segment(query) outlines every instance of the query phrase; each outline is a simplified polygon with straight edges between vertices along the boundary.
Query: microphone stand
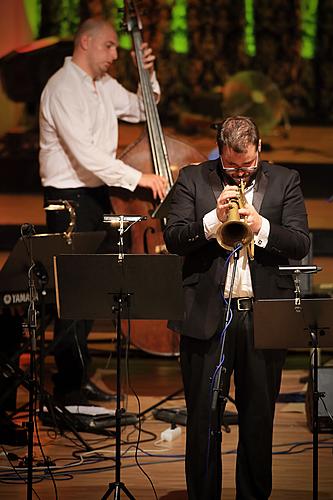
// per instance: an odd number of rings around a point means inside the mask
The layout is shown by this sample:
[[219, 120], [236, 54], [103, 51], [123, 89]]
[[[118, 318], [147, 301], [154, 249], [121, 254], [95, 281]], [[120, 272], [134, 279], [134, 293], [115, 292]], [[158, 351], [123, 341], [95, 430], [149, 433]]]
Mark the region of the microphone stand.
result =
[[[135, 500], [135, 498], [130, 492], [121, 480], [121, 418], [125, 411], [121, 406], [121, 314], [125, 303], [129, 309], [129, 304], [130, 294], [126, 293], [121, 289], [118, 293], [113, 293], [114, 304], [112, 310], [116, 317], [116, 344], [117, 348], [116, 371], [116, 407], [115, 414], [116, 440], [115, 471], [115, 481], [110, 484], [102, 499], [105, 500], [114, 492], [113, 500], [120, 500], [121, 496], [121, 491], [131, 500]], [[118, 264], [122, 267], [122, 275], [124, 271], [124, 262], [125, 258], [123, 240], [123, 235], [134, 224], [142, 220], [146, 220], [147, 216], [104, 215], [103, 222], [108, 223], [113, 227], [118, 227], [119, 239], [118, 245], [119, 249], [118, 258]]]
[[47, 271], [42, 265], [37, 262], [34, 269], [36, 277], [38, 278], [41, 299], [40, 300], [40, 315], [39, 338], [39, 391], [40, 395], [39, 400], [39, 415], [42, 416], [44, 411], [44, 405], [46, 397], [45, 394], [44, 382], [45, 380], [45, 340], [46, 318], [46, 307], [45, 303], [46, 293], [46, 286], [49, 280]]
[[30, 373], [28, 388], [29, 386], [29, 406], [27, 428], [28, 434], [27, 479], [27, 500], [32, 500], [33, 486], [33, 449], [34, 427], [34, 407], [36, 399], [36, 386], [35, 382], [36, 356], [37, 347], [36, 342], [37, 320], [37, 311], [35, 305], [37, 298], [37, 294], [33, 273], [35, 265], [32, 254], [32, 244], [31, 237], [34, 233], [34, 227], [31, 225], [25, 225], [28, 233], [25, 235], [29, 237], [29, 244], [28, 251], [30, 258], [30, 267], [28, 272], [29, 294], [29, 305], [27, 322], [27, 326], [30, 338]]
[[242, 247], [242, 244], [236, 244], [233, 252], [234, 264], [226, 310], [225, 310], [223, 330], [223, 338], [221, 344], [218, 366], [218, 370], [213, 381], [211, 409], [213, 414], [216, 418], [212, 419], [214, 424], [213, 433], [216, 437], [218, 443], [222, 442], [220, 423], [221, 425], [221, 417], [224, 411], [227, 400], [227, 397], [224, 397], [222, 391], [223, 383], [222, 376], [226, 371], [222, 365], [224, 354], [225, 341], [230, 317], [232, 294], [236, 273], [237, 264], [239, 259], [239, 252]]
[[319, 428], [318, 415], [319, 409], [318, 407], [319, 403], [319, 399], [325, 397], [325, 393], [319, 391], [318, 378], [318, 333], [316, 329], [311, 328], [310, 331], [311, 340], [313, 352], [313, 478], [312, 476], [313, 484], [313, 500], [318, 500], [318, 448]]
[[[312, 472], [313, 492], [313, 500], [318, 500], [318, 444], [319, 424], [318, 419], [319, 407], [319, 399], [325, 397], [325, 393], [319, 391], [318, 376], [318, 328], [311, 325], [309, 325], [309, 332], [313, 358], [313, 365], [311, 366], [313, 381], [313, 388], [312, 403], [313, 411], [312, 418], [313, 422], [312, 426], [313, 438], [313, 468]], [[303, 265], [287, 266], [279, 266], [279, 270], [281, 274], [291, 274], [294, 281], [295, 291], [294, 309], [296, 314], [302, 313], [302, 307], [300, 281], [300, 274], [311, 274], [323, 270], [319, 267], [314, 265]]]

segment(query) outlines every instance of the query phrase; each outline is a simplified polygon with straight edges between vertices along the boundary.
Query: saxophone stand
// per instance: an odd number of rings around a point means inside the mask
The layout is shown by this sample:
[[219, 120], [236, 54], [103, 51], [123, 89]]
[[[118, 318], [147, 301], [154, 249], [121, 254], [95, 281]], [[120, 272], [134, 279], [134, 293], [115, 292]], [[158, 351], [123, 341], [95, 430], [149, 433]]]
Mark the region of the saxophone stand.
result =
[[[300, 348], [311, 348], [313, 359], [312, 369], [313, 377], [312, 412], [313, 450], [313, 478], [313, 500], [318, 500], [318, 408], [319, 400], [325, 397], [325, 393], [319, 391], [318, 382], [318, 348], [333, 348], [333, 321], [332, 314], [333, 302], [332, 298], [305, 299], [301, 298], [299, 282], [300, 273], [315, 273], [321, 270], [318, 266], [300, 265], [298, 266], [279, 266], [280, 274], [288, 274], [293, 276], [295, 285], [295, 298], [279, 300], [275, 299], [265, 300], [259, 300], [254, 303], [254, 340], [256, 349], [277, 349]], [[279, 318], [279, 322], [272, 322], [272, 318]]]
[[[236, 244], [232, 254], [234, 258], [234, 263], [227, 305], [224, 316], [223, 337], [221, 344], [219, 359], [216, 375], [213, 380], [211, 408], [213, 418], [212, 419], [212, 434], [215, 438], [217, 444], [220, 445], [222, 441], [222, 436], [221, 427], [223, 419], [223, 415], [228, 398], [228, 396], [223, 396], [223, 385], [222, 374], [224, 375], [226, 371], [223, 364], [225, 341], [228, 327], [230, 323], [230, 316], [232, 295], [239, 256], [239, 252], [242, 247], [242, 244]], [[216, 450], [220, 450], [220, 446], [217, 446]], [[229, 430], [228, 425], [226, 427], [227, 433]]]

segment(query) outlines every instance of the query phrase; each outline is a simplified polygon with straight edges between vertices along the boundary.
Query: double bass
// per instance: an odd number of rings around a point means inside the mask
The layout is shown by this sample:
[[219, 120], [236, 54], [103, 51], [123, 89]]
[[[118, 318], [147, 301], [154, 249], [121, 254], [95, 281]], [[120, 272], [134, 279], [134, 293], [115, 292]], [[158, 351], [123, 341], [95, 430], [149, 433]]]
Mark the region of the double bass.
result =
[[[203, 162], [207, 158], [190, 145], [171, 137], [165, 136], [163, 132], [150, 80], [149, 72], [144, 68], [141, 52], [142, 38], [142, 24], [134, 1], [124, 1], [126, 29], [131, 33], [137, 62], [138, 71], [146, 117], [146, 129], [140, 137], [126, 148], [120, 157], [121, 160], [144, 173], [154, 173], [163, 176], [167, 181], [167, 193], [171, 190], [180, 168], [186, 164]], [[148, 353], [169, 356], [179, 355], [179, 336], [167, 328], [167, 320], [132, 320], [130, 338], [132, 345]], [[138, 254], [150, 254], [165, 253], [165, 247], [163, 239], [163, 221], [149, 216], [148, 221], [143, 221], [131, 227], [131, 237], [130, 252]], [[117, 188], [111, 188], [112, 204], [115, 214], [144, 215], [152, 216], [157, 207], [149, 190], [137, 187], [133, 193]]]

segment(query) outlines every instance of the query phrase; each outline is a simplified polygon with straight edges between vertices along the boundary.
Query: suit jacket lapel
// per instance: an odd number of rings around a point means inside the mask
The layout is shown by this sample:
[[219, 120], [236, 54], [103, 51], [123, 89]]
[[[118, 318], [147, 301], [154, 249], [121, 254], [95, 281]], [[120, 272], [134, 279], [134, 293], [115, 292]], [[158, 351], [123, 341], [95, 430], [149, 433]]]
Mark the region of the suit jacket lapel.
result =
[[221, 193], [223, 189], [223, 186], [221, 178], [218, 173], [219, 163], [216, 163], [216, 167], [209, 173], [209, 182], [213, 192], [216, 199], [217, 200]]
[[262, 166], [260, 174], [257, 178], [255, 183], [254, 190], [253, 199], [252, 203], [254, 207], [257, 211], [259, 213], [260, 211], [264, 195], [267, 187], [268, 181], [268, 176], [266, 172], [266, 169]]
[[[252, 204], [259, 214], [268, 181], [268, 177], [265, 166], [263, 163], [261, 171], [256, 180], [254, 188], [253, 200]], [[213, 192], [216, 200], [217, 200], [221, 193], [223, 189], [223, 184], [220, 176], [218, 173], [219, 164], [217, 162], [215, 167], [209, 174], [209, 182]]]

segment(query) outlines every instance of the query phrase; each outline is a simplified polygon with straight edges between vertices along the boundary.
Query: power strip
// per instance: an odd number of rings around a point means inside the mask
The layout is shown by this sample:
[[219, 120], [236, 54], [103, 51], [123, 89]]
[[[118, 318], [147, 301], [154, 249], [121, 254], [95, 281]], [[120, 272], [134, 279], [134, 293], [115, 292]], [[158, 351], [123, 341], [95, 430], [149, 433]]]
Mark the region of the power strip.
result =
[[177, 427], [173, 428], [170, 427], [163, 431], [162, 431], [160, 436], [162, 441], [167, 441], [169, 442], [174, 440], [180, 436], [182, 431], [181, 427]]

